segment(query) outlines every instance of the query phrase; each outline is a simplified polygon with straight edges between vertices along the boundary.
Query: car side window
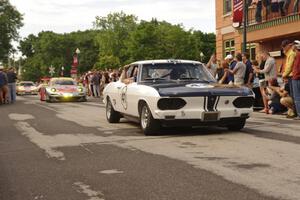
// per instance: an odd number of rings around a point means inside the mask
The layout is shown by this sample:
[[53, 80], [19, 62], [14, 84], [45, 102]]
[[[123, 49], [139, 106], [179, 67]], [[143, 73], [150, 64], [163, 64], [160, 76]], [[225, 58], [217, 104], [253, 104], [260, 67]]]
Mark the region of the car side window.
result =
[[130, 66], [127, 72], [127, 77], [133, 81], [134, 82], [138, 81], [137, 80], [138, 71], [138, 67], [137, 65], [133, 65], [131, 66]]

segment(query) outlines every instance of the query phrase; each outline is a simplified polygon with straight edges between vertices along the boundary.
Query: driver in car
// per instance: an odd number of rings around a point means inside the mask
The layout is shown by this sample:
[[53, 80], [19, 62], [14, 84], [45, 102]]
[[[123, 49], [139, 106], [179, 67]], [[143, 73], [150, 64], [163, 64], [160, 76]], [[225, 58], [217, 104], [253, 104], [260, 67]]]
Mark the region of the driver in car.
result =
[[130, 77], [128, 77], [128, 73], [127, 73], [130, 66], [131, 65], [125, 65], [122, 73], [120, 77], [120, 81], [126, 84], [127, 85], [129, 84], [137, 81], [138, 68], [136, 68], [138, 67], [134, 68], [134, 72], [132, 76]]

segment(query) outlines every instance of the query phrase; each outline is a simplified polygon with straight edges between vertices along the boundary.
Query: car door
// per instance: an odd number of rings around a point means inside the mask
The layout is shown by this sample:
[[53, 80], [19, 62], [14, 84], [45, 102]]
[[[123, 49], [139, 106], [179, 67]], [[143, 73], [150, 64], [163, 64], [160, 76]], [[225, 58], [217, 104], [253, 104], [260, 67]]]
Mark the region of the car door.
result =
[[[115, 109], [120, 112], [122, 113], [129, 114], [128, 111], [128, 96], [127, 94], [128, 86], [132, 84], [125, 84], [120, 81], [116, 83], [117, 93], [116, 101], [116, 105]], [[134, 66], [135, 65], [133, 65], [129, 67], [127, 71], [126, 77], [131, 78], [133, 74]]]
[[132, 77], [135, 81], [127, 85], [126, 91], [125, 96], [126, 94], [126, 105], [127, 109], [126, 113], [127, 113], [132, 116], [136, 116], [135, 117], [139, 116], [138, 111], [139, 90], [138, 79], [139, 81], [139, 76], [140, 66], [136, 65], [133, 65], [133, 68], [131, 74], [131, 79]]

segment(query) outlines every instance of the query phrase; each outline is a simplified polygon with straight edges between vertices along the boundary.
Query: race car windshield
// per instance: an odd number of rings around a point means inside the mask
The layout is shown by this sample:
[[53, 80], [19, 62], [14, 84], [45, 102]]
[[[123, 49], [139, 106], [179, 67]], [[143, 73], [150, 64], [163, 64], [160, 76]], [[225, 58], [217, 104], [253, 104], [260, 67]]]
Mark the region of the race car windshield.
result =
[[34, 86], [34, 84], [32, 83], [20, 83], [20, 86], [29, 87]]
[[75, 85], [75, 82], [70, 80], [59, 80], [57, 81], [56, 81], [52, 84], [55, 85]]
[[192, 80], [190, 81], [211, 82], [215, 82], [215, 80], [212, 76], [201, 64], [185, 63], [163, 63], [161, 64], [149, 64], [143, 65], [141, 77], [141, 81], [175, 81], [173, 80], [180, 81], [187, 81]]

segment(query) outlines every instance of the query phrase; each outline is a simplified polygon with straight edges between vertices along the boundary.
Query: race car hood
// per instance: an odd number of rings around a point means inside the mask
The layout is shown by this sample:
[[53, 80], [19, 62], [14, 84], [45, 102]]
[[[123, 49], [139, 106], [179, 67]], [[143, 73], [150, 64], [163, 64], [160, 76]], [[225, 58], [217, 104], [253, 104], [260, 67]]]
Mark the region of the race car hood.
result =
[[207, 96], [244, 96], [253, 95], [253, 92], [248, 88], [244, 87], [240, 87], [232, 85], [209, 84], [203, 83], [188, 83], [184, 82], [186, 83], [171, 83], [165, 84], [167, 83], [155, 84], [145, 84], [157, 90], [161, 97], [186, 97]]
[[56, 92], [66, 92], [68, 93], [77, 92], [77, 86], [71, 85], [67, 85], [63, 86], [54, 86], [49, 88], [54, 88], [58, 91]]

